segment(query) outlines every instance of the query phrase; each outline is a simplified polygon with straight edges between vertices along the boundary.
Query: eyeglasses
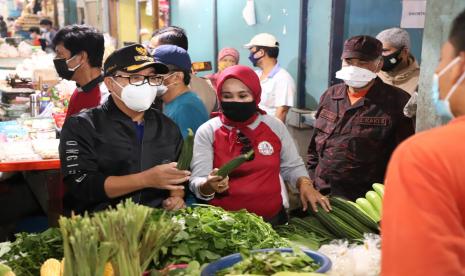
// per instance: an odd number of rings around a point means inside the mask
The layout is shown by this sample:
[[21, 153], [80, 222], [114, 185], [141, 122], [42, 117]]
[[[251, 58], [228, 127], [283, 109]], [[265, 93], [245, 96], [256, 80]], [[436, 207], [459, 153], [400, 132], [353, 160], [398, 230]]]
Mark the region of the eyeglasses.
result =
[[[237, 137], [238, 142], [240, 142], [243, 146], [240, 152], [241, 154], [245, 154], [249, 152], [249, 151], [253, 149], [253, 147], [249, 138], [245, 136], [242, 132], [238, 132]], [[252, 160], [254, 157], [255, 156], [252, 156]]]
[[144, 83], [148, 82], [149, 85], [154, 86], [158, 86], [162, 84], [163, 82], [163, 76], [157, 75], [146, 76], [140, 75], [134, 74], [136, 75], [125, 76], [119, 75], [115, 75], [115, 77], [123, 78], [128, 79], [130, 84], [133, 85], [139, 86], [144, 84]]

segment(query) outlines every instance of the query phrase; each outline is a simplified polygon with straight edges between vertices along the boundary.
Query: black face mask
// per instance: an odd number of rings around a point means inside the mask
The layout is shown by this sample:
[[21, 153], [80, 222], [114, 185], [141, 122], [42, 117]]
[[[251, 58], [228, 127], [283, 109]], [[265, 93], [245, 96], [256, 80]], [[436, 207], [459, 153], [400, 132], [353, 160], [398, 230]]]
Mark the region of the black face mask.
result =
[[257, 111], [255, 101], [249, 102], [227, 102], [221, 101], [221, 108], [223, 112], [224, 115], [229, 119], [235, 122], [242, 122], [246, 121], [254, 115]]
[[71, 80], [77, 68], [75, 68], [72, 70], [69, 69], [65, 58], [58, 58], [53, 60], [55, 68], [58, 74], [58, 76], [62, 78], [62, 79]]
[[403, 48], [400, 48], [400, 49], [393, 53], [389, 55], [385, 56], [383, 56], [384, 62], [382, 69], [382, 71], [388, 72], [391, 71], [400, 64], [400, 63], [402, 59], [399, 57]]
[[258, 57], [260, 58], [255, 58], [254, 55], [261, 50], [256, 50], [258, 51], [252, 52], [250, 53], [248, 59], [250, 60], [254, 67], [256, 67], [259, 60], [265, 56]]

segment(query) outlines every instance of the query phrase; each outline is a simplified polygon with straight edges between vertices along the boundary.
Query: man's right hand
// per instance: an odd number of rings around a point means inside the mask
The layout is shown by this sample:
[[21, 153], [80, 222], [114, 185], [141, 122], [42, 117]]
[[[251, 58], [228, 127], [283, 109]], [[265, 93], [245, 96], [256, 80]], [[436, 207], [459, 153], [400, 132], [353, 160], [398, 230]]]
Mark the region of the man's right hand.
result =
[[176, 161], [171, 163], [160, 165], [155, 166], [141, 173], [143, 186], [149, 188], [153, 188], [171, 190], [180, 190], [184, 189], [184, 185], [179, 185], [189, 180], [190, 172], [186, 170], [178, 170]]

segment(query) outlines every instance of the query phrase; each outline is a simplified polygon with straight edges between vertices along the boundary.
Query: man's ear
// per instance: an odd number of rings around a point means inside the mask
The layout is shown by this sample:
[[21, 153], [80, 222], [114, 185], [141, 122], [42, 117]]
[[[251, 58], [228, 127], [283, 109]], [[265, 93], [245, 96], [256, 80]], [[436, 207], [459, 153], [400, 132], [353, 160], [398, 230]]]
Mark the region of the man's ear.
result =
[[461, 51], [459, 54], [460, 59], [459, 64], [460, 72], [462, 75], [465, 71], [465, 51]]
[[403, 57], [406, 58], [408, 58], [410, 55], [410, 49], [408, 47], [404, 47], [401, 52]]
[[113, 93], [114, 89], [114, 81], [110, 78], [112, 77], [105, 77], [104, 80], [105, 85], [108, 89], [110, 93]]
[[381, 70], [384, 64], [384, 59], [381, 57], [378, 62], [377, 68], [375, 69], [375, 73], [379, 73]]
[[451, 70], [451, 81], [452, 83], [456, 83], [461, 76], [465, 73], [465, 51], [461, 51], [463, 52], [459, 52], [458, 57], [460, 57], [460, 59], [457, 66], [453, 66], [453, 67]]

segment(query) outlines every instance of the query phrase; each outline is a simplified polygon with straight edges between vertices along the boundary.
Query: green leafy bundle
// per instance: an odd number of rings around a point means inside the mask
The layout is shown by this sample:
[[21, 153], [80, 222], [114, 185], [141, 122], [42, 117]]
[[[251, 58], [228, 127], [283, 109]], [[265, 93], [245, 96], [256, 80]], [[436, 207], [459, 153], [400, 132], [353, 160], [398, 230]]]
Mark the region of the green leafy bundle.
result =
[[152, 260], [157, 260], [160, 253], [161, 248], [167, 245], [180, 229], [179, 225], [161, 211], [137, 204], [128, 199], [123, 203], [118, 204], [116, 208], [97, 213], [90, 217], [86, 215], [84, 217], [60, 218], [60, 225], [64, 239], [65, 275], [77, 275], [81, 276], [92, 275], [101, 275], [100, 271], [105, 267], [106, 262], [110, 261], [112, 265], [116, 275], [141, 275], [147, 268]]
[[64, 241], [63, 245], [65, 261], [64, 272], [64, 276], [85, 276], [102, 275], [105, 269], [105, 265], [116, 252], [117, 246], [114, 241], [104, 241], [100, 239], [102, 234], [98, 227], [86, 213], [84, 216], [72, 216], [71, 218], [61, 217], [59, 222]]
[[6, 254], [2, 256], [2, 260], [0, 262], [5, 261], [8, 266], [19, 276], [36, 276], [40, 274], [40, 267], [44, 261], [50, 258], [54, 258], [61, 259], [63, 255], [63, 243], [61, 234], [58, 228], [51, 228], [41, 233], [37, 234], [20, 233], [16, 235], [16, 240], [11, 244], [11, 248]]
[[221, 208], [208, 205], [199, 205], [195, 208], [187, 208], [180, 211], [172, 218], [183, 226], [183, 230], [177, 234], [172, 243], [165, 249], [165, 253], [162, 259], [162, 264], [181, 263], [188, 263], [194, 260], [202, 264], [208, 263], [230, 254], [239, 252], [243, 250], [284, 247], [289, 245], [286, 241], [279, 236], [268, 223], [264, 222], [262, 218], [243, 210], [235, 212], [230, 212], [226, 211]]

